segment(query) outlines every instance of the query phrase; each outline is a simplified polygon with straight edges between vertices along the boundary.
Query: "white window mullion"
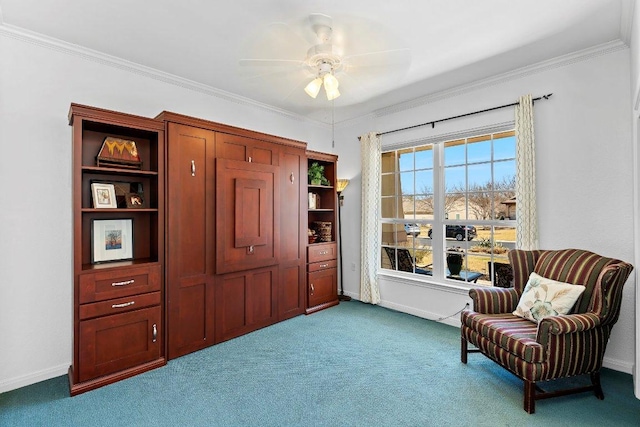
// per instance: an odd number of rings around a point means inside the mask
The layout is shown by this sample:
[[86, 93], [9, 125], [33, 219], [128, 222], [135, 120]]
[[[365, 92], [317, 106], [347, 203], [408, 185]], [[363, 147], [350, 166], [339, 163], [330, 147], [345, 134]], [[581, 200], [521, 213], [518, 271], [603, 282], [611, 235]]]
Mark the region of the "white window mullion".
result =
[[436, 143], [434, 147], [434, 214], [433, 212], [434, 220], [432, 230], [433, 269], [434, 278], [443, 279], [445, 275], [444, 268], [444, 256], [445, 238], [443, 229], [445, 197], [444, 162], [444, 143]]

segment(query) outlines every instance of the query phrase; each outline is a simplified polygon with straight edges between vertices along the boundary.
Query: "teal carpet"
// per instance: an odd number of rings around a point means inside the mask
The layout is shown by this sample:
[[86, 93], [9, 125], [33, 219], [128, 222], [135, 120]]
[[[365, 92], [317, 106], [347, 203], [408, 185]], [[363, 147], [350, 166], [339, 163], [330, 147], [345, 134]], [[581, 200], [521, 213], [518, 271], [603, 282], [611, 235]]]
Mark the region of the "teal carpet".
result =
[[0, 425], [7, 426], [513, 426], [543, 425], [564, 426], [640, 425], [640, 401], [633, 396], [632, 376], [607, 369], [601, 375], [606, 400], [600, 402], [590, 393], [537, 401], [535, 414], [529, 415], [522, 410], [522, 382], [480, 354], [470, 354], [468, 366], [461, 364], [459, 354], [459, 329], [375, 306], [352, 301], [309, 316], [300, 316], [247, 335], [171, 361], [165, 367], [71, 398], [68, 394], [67, 378], [63, 376], [0, 395]]

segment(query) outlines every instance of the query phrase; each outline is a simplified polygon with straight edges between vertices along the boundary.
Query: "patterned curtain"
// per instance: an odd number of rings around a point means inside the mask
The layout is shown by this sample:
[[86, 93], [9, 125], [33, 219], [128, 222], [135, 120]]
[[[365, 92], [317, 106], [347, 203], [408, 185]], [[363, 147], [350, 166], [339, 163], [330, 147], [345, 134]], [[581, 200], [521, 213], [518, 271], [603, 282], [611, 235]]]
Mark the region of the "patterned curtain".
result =
[[377, 305], [380, 301], [380, 296], [377, 272], [380, 256], [380, 204], [381, 196], [380, 192], [381, 184], [381, 139], [376, 133], [372, 132], [361, 136], [360, 140], [361, 148], [362, 178], [362, 206], [361, 229], [361, 272], [360, 301]]
[[516, 248], [528, 250], [538, 249], [539, 245], [536, 199], [535, 158], [534, 128], [533, 121], [533, 104], [531, 95], [520, 96], [519, 103], [515, 109], [516, 158]]

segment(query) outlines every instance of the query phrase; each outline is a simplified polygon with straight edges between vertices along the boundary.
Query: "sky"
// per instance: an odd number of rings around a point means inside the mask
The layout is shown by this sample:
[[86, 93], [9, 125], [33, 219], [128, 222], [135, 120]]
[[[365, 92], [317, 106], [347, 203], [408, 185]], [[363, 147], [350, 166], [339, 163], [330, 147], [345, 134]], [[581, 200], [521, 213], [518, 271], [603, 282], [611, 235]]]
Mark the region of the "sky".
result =
[[[493, 152], [493, 167], [494, 183], [515, 176], [515, 136], [510, 136], [492, 140], [487, 140], [465, 144], [445, 143], [444, 158], [445, 173], [444, 178], [447, 189], [458, 188], [464, 188], [467, 178], [470, 187], [477, 185], [483, 185], [491, 181], [492, 157]], [[434, 186], [433, 182], [434, 146], [430, 145], [418, 149], [414, 152], [401, 152], [399, 163], [402, 190], [404, 195], [431, 193]], [[469, 165], [465, 167], [465, 153], [468, 158]], [[414, 159], [416, 171], [413, 173]]]

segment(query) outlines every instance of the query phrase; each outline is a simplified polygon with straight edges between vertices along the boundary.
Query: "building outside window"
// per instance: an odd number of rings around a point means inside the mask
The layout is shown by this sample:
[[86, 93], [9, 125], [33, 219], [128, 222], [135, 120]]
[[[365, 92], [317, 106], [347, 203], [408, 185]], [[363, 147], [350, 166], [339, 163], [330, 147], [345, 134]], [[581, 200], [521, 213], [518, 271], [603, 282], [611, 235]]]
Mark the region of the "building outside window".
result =
[[410, 273], [428, 280], [444, 283], [505, 286], [510, 282], [507, 252], [516, 245], [515, 209], [516, 142], [514, 130], [503, 132], [472, 136], [385, 151], [381, 155], [381, 224], [382, 234], [381, 267], [383, 272]]

